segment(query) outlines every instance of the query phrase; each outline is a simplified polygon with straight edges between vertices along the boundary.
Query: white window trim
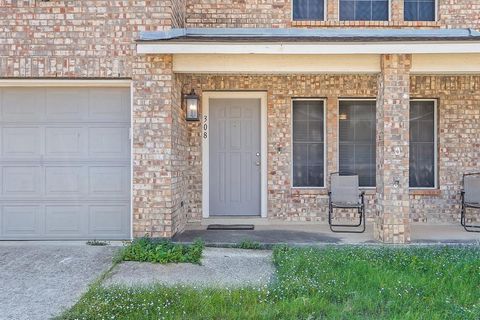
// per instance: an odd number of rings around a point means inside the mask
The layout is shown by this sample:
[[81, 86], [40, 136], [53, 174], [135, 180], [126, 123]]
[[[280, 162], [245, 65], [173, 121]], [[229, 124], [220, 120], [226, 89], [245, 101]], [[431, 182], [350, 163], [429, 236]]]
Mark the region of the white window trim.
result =
[[388, 0], [388, 20], [340, 20], [340, 2], [343, 0], [338, 0], [337, 3], [338, 21], [342, 22], [348, 22], [367, 21], [365, 22], [372, 21], [380, 21], [384, 22], [386, 21], [391, 22], [391, 16], [392, 12], [391, 8], [392, 6], [391, 1], [393, 0]]
[[[337, 171], [339, 171], [340, 165], [339, 153], [340, 149], [340, 136], [339, 132], [340, 116], [339, 118], [340, 113], [339, 110], [341, 101], [371, 101], [375, 102], [378, 100], [375, 98], [341, 98], [337, 99], [337, 107], [336, 111], [337, 115], [337, 130], [336, 135], [337, 139], [336, 143], [337, 149], [337, 158], [336, 165]], [[360, 191], [361, 190], [376, 190], [376, 186], [370, 187], [359, 186]], [[376, 158], [375, 160], [375, 166], [376, 164]]]
[[[435, 2], [434, 8], [435, 8], [434, 16], [434, 20], [413, 20], [409, 21], [403, 20], [406, 22], [438, 22], [439, 20], [439, 15], [438, 17], [439, 11], [439, 2], [438, 0], [434, 0]], [[403, 19], [405, 19], [405, 7], [403, 10]], [[405, 4], [405, 0], [401, 0], [404, 2]]]
[[[410, 190], [435, 190], [439, 189], [438, 176], [438, 100], [436, 99], [418, 99], [414, 98], [416, 99], [410, 99], [411, 103], [413, 101], [433, 101], [434, 105], [434, 186], [432, 187], [409, 187]], [[410, 108], [409, 111], [410, 113]], [[410, 158], [410, 153], [409, 156]]]
[[330, 0], [323, 0], [324, 2], [324, 12], [323, 19], [321, 20], [294, 20], [294, 15], [293, 2], [298, 0], [292, 0], [291, 5], [291, 13], [290, 18], [292, 22], [297, 22], [320, 21], [327, 21], [327, 2]]
[[[290, 108], [290, 128], [291, 132], [290, 139], [290, 155], [291, 159], [290, 172], [290, 187], [293, 189], [308, 190], [323, 189], [327, 189], [326, 181], [328, 163], [327, 162], [328, 158], [327, 153], [327, 145], [328, 141], [327, 136], [327, 102], [326, 98], [292, 98]], [[293, 107], [294, 101], [323, 101], [323, 109], [324, 117], [323, 121], [324, 131], [324, 174], [323, 185], [322, 187], [304, 186], [294, 186], [293, 171], [293, 118]]]
[[[204, 91], [201, 96], [202, 106], [201, 115], [202, 139], [202, 218], [210, 218], [209, 207], [209, 122], [209, 98], [220, 98], [245, 99], [252, 98], [261, 100], [261, 122], [260, 126], [261, 152], [261, 166], [260, 164], [261, 176], [260, 188], [261, 196], [261, 207], [260, 218], [267, 218], [268, 208], [268, 158], [267, 150], [268, 137], [267, 132], [268, 128], [267, 117], [267, 92], [263, 91]], [[254, 218], [257, 216], [251, 216]]]

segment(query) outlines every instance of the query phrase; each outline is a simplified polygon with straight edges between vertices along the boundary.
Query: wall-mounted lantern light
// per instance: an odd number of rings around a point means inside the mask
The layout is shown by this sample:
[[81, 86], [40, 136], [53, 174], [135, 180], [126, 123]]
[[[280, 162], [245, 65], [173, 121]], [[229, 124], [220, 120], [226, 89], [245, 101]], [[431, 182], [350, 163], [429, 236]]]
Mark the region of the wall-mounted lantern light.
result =
[[185, 95], [184, 96], [185, 105], [186, 111], [186, 120], [189, 121], [199, 121], [199, 96], [196, 94], [194, 89], [192, 89], [190, 93]]

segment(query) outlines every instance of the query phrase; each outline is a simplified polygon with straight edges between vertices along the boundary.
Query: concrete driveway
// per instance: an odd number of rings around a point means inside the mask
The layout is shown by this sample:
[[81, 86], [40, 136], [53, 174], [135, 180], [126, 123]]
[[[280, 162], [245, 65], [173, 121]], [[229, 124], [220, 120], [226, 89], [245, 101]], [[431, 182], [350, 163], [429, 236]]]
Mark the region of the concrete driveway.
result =
[[40, 319], [44, 320], [58, 315], [64, 310], [72, 306], [86, 291], [90, 283], [98, 277], [112, 265], [112, 259], [119, 246], [94, 247], [88, 246], [83, 242], [0, 242], [0, 319], [26, 319], [33, 320]]

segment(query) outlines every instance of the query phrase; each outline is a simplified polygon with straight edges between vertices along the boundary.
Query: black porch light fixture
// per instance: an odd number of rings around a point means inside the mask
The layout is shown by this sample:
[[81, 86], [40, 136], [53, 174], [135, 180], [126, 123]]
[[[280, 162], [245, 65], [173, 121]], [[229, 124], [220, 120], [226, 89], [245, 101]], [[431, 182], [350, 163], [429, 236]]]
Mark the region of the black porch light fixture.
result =
[[192, 89], [190, 93], [185, 95], [184, 96], [185, 105], [186, 113], [186, 120], [189, 121], [199, 121], [199, 96], [196, 94], [194, 89]]

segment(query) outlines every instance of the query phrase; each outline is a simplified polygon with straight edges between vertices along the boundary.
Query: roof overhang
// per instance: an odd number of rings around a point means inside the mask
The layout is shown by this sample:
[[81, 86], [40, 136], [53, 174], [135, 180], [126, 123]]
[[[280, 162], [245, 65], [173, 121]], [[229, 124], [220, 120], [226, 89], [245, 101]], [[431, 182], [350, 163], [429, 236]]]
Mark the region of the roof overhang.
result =
[[480, 41], [478, 42], [430, 42], [426, 43], [410, 42], [399, 42], [369, 43], [371, 42], [359, 43], [305, 43], [300, 42], [294, 43], [244, 43], [232, 42], [210, 43], [182, 42], [178, 43], [173, 42], [143, 43], [137, 44], [137, 53], [142, 54], [257, 54], [366, 54], [402, 54], [453, 53], [480, 53]]
[[137, 44], [137, 53], [142, 54], [305, 54], [391, 54], [404, 53], [409, 54], [448, 53], [480, 53], [480, 33], [470, 29], [441, 29], [429, 30], [399, 29], [395, 30], [387, 29], [362, 29], [358, 30], [348, 29], [231, 29], [217, 28], [213, 29], [173, 29], [161, 32], [145, 32], [141, 34]]

